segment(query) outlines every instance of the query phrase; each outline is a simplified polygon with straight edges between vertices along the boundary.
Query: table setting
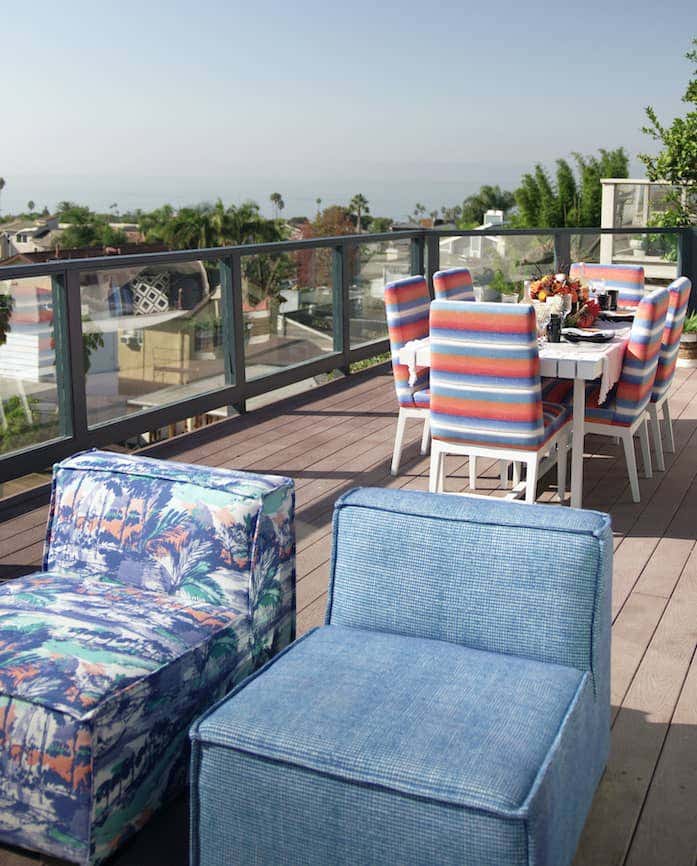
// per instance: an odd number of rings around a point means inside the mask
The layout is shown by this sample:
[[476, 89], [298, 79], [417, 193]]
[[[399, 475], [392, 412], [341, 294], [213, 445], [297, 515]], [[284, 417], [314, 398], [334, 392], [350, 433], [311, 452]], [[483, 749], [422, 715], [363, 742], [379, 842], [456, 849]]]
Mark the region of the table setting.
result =
[[[603, 313], [617, 312], [617, 299], [601, 286], [585, 284], [564, 274], [550, 274], [526, 284], [524, 295], [520, 302], [533, 304], [537, 320], [540, 372], [543, 377], [573, 380], [573, 439], [571, 467], [571, 507], [582, 507], [584, 429], [585, 421], [585, 389], [588, 381], [600, 381], [599, 403], [603, 403], [620, 376], [625, 352], [630, 333], [633, 311], [621, 311], [622, 318], [604, 318]], [[408, 367], [410, 385], [416, 383], [417, 369], [430, 367], [430, 346], [428, 337], [407, 342], [399, 351], [399, 362]]]

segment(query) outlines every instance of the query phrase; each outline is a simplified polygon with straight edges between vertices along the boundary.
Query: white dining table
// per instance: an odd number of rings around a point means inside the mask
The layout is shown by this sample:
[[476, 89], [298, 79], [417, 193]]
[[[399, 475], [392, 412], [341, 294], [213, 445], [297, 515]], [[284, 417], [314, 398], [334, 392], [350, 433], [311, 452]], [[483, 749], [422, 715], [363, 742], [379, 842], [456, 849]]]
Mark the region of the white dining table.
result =
[[[585, 428], [585, 394], [587, 382], [600, 379], [600, 403], [604, 402], [609, 392], [620, 376], [630, 328], [626, 323], [602, 322], [601, 329], [615, 331], [613, 339], [607, 343], [569, 342], [563, 339], [561, 343], [543, 342], [539, 349], [541, 365], [541, 376], [573, 380], [573, 399], [571, 479], [571, 507], [582, 508], [583, 490], [583, 467]], [[429, 338], [407, 342], [399, 352], [399, 361], [415, 373], [417, 367], [430, 367], [430, 349]]]

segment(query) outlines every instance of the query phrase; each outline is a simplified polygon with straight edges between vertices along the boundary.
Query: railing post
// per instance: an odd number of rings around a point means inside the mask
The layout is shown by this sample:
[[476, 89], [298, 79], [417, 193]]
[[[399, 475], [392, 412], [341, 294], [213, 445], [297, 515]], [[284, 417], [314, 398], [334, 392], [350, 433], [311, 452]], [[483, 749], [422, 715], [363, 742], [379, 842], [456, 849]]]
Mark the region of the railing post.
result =
[[359, 247], [344, 241], [341, 245], [334, 248], [333, 255], [332, 277], [333, 295], [333, 329], [334, 351], [342, 354], [341, 367], [342, 372], [347, 376], [350, 372], [350, 354], [351, 342], [350, 319], [350, 284], [349, 260], [355, 251], [360, 252]]
[[[241, 255], [236, 253], [221, 260], [219, 264], [221, 280], [221, 308], [223, 331], [224, 370], [226, 385], [236, 385], [243, 394], [246, 381], [245, 358], [245, 325], [244, 321], [241, 261]], [[234, 407], [240, 413], [245, 412], [245, 401], [243, 397]]]
[[[65, 290], [64, 294], [66, 314], [63, 327], [66, 341], [59, 351], [62, 357], [59, 365], [62, 369], [59, 387], [64, 393], [59, 397], [62, 409], [63, 401], [69, 400], [71, 433], [76, 443], [76, 450], [88, 447], [88, 425], [86, 391], [86, 374], [84, 360], [84, 352], [81, 309], [80, 274], [79, 270], [69, 270], [66, 275]], [[67, 346], [68, 354], [67, 360], [63, 354]]]
[[440, 253], [440, 238], [438, 234], [429, 230], [425, 230], [426, 248], [426, 254], [427, 258], [426, 265], [426, 276], [429, 290], [432, 294], [432, 288], [433, 276], [440, 268], [440, 263], [439, 259]]
[[423, 275], [425, 263], [425, 251], [424, 234], [411, 238], [410, 247], [410, 271], [411, 275]]
[[688, 306], [690, 312], [697, 310], [697, 228], [693, 227], [685, 227], [679, 230], [678, 239], [678, 248], [677, 275], [687, 277], [691, 280], [692, 286], [691, 294]]
[[56, 385], [59, 419], [59, 431], [61, 436], [72, 436], [73, 430], [69, 341], [68, 336], [66, 274], [56, 274], [51, 277], [52, 291], [53, 333]]
[[566, 231], [562, 232], [554, 231], [554, 265], [556, 273], [568, 273], [571, 265], [570, 232]]

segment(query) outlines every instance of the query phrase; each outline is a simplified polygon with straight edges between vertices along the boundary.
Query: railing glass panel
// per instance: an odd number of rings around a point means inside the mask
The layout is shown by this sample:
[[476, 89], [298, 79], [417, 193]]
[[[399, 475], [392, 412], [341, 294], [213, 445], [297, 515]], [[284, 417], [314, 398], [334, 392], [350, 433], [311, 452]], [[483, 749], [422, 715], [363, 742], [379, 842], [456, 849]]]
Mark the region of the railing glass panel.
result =
[[68, 431], [69, 420], [61, 415], [56, 375], [56, 314], [59, 301], [50, 276], [39, 276], [31, 278], [0, 280], [0, 453], [7, 453], [56, 439]]
[[479, 300], [490, 301], [513, 298], [515, 294], [520, 294], [523, 281], [554, 270], [554, 239], [552, 235], [501, 235], [481, 233], [473, 236], [446, 236], [440, 238], [440, 268], [467, 267], [472, 273], [475, 295]]
[[310, 361], [335, 352], [335, 334], [341, 334], [334, 321], [334, 284], [336, 267], [333, 248], [303, 250], [284, 254], [241, 256], [246, 378], [251, 380], [276, 373], [287, 367]]
[[351, 347], [386, 338], [387, 334], [384, 301], [384, 286], [388, 283], [411, 275], [411, 240], [398, 239], [374, 243], [363, 243], [354, 248], [350, 264], [349, 282], [350, 320], [350, 333]]
[[80, 286], [88, 423], [92, 426], [139, 412], [154, 409], [221, 388], [225, 385], [220, 272], [217, 262], [193, 262], [80, 272]]

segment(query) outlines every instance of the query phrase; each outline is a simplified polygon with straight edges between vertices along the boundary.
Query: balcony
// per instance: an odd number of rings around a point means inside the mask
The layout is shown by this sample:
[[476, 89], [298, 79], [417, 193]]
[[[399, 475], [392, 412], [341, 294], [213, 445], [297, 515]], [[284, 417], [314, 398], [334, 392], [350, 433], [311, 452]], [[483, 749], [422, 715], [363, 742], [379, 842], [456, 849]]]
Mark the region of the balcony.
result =
[[[28, 400], [37, 400], [46, 421], [33, 442], [16, 441], [0, 461], [0, 478], [9, 488], [17, 479], [83, 447], [117, 443], [169, 427], [176, 436], [144, 446], [144, 452], [174, 460], [289, 475], [297, 482], [298, 634], [322, 622], [326, 596], [332, 506], [339, 494], [356, 485], [427, 489], [428, 460], [418, 455], [417, 429], [412, 430], [399, 477], [388, 475], [396, 413], [392, 377], [385, 364], [352, 373], [354, 363], [384, 352], [387, 346], [377, 286], [384, 277], [468, 263], [481, 290], [491, 261], [499, 262], [511, 279], [561, 266], [599, 247], [600, 231], [539, 231], [528, 233], [487, 234], [490, 259], [478, 264], [469, 245], [432, 231], [330, 239], [260, 248], [235, 248], [8, 268], [0, 279], [21, 300], [24, 286], [36, 287], [25, 306], [39, 349], [20, 375], [4, 376], [2, 388], [21, 387]], [[611, 513], [615, 540], [612, 669], [613, 734], [611, 759], [584, 832], [575, 862], [584, 866], [650, 863], [694, 864], [697, 732], [696, 687], [697, 556], [693, 505], [697, 491], [697, 371], [680, 368], [671, 401], [676, 437], [676, 453], [666, 455], [666, 471], [642, 482], [642, 503], [632, 503], [620, 446], [605, 438], [587, 437], [584, 506]], [[192, 334], [183, 324], [195, 301], [171, 309], [135, 314], [107, 308], [98, 316], [98, 276], [128, 273], [129, 283], [146, 269], [184, 267], [186, 274], [206, 275], [209, 291], [203, 292], [222, 323], [220, 335], [208, 324], [195, 335], [190, 353], [154, 357], [142, 377], [122, 375], [130, 341], [145, 346], [151, 333], [176, 335], [180, 347]], [[34, 570], [41, 562], [47, 491], [41, 476], [38, 484], [6, 498], [0, 517], [0, 580]], [[276, 324], [250, 293], [247, 264], [249, 257], [300, 254], [308, 259], [307, 280], [314, 290], [298, 300], [297, 310], [278, 310]], [[159, 816], [113, 860], [114, 864], [187, 863], [185, 804], [183, 799]], [[679, 256], [673, 267], [697, 283], [697, 241], [694, 231], [675, 233]], [[99, 367], [96, 352], [87, 365], [84, 336], [95, 333], [96, 322], [105, 344], [112, 338], [119, 367]], [[501, 495], [498, 464], [480, 465], [479, 494]], [[449, 490], [467, 490], [467, 462], [449, 467]], [[0, 866], [20, 866], [37, 861], [20, 851], [0, 848]], [[549, 475], [542, 479], [540, 501], [553, 501], [555, 492]], [[203, 416], [228, 416], [193, 430]]]

